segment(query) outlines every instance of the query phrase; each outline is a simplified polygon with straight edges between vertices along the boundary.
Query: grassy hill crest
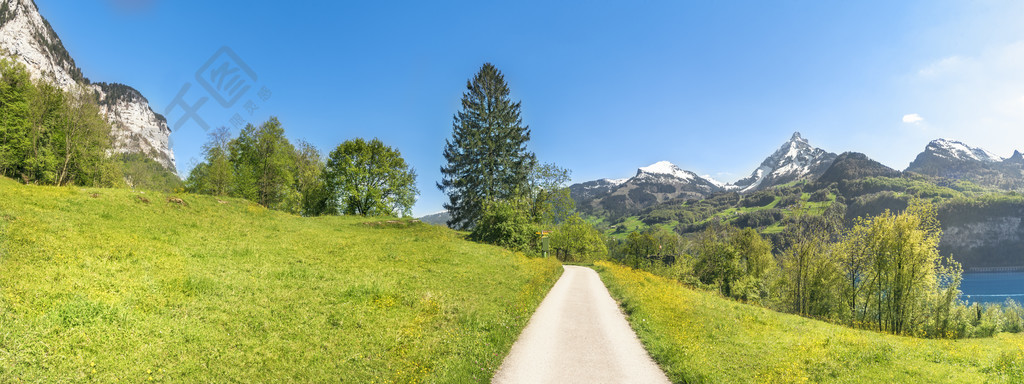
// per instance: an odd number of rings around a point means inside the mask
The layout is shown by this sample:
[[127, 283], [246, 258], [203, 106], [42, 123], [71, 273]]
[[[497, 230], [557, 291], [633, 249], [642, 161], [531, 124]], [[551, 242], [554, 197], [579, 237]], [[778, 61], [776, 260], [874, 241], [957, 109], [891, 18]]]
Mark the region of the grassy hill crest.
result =
[[487, 382], [562, 268], [556, 260], [530, 259], [498, 248], [464, 241], [455, 231], [420, 223], [378, 226], [364, 225], [381, 219], [354, 217], [299, 217], [265, 209], [246, 200], [112, 189], [28, 186], [0, 177], [0, 297], [0, 382], [22, 381], [169, 382], [324, 382], [343, 378], [357, 382]]

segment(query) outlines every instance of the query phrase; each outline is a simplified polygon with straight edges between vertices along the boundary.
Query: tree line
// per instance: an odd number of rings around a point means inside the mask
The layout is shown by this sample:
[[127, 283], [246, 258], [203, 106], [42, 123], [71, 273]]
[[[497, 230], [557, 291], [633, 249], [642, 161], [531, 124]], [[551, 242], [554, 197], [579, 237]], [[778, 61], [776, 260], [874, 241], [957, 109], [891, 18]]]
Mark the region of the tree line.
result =
[[611, 258], [628, 265], [648, 270], [698, 288], [716, 290], [726, 297], [786, 312], [860, 328], [916, 337], [953, 338], [990, 336], [998, 331], [1019, 332], [1024, 328], [1024, 312], [1018, 304], [1011, 301], [1004, 305], [966, 305], [959, 290], [962, 268], [949, 256], [941, 256], [937, 248], [941, 235], [936, 207], [928, 201], [914, 200], [901, 212], [884, 211], [880, 215], [859, 218], [850, 226], [844, 226], [841, 207], [832, 207], [820, 216], [801, 216], [785, 227], [778, 247], [751, 228], [737, 228], [730, 225], [713, 224], [687, 240], [675, 233], [658, 227], [630, 233], [624, 241], [609, 240]]
[[204, 160], [193, 168], [185, 182], [186, 190], [193, 193], [245, 198], [269, 208], [308, 216], [350, 214], [369, 216], [392, 215], [410, 215], [418, 192], [415, 185], [416, 173], [402, 157], [400, 151], [386, 145], [378, 139], [367, 140], [356, 138], [341, 143], [325, 157], [314, 145], [301, 140], [292, 145], [285, 135], [283, 126], [278, 118], [273, 117], [258, 126], [247, 124], [235, 138], [228, 129], [223, 127], [211, 131], [208, 142], [203, 146]]

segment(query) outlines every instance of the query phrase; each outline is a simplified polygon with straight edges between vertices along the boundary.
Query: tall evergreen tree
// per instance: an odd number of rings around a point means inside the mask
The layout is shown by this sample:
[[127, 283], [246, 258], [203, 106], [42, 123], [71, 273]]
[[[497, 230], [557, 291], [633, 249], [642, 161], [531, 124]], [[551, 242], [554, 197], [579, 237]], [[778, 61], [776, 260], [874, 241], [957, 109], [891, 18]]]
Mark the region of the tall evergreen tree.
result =
[[474, 77], [467, 82], [467, 90], [461, 99], [462, 109], [453, 117], [453, 137], [446, 141], [444, 156], [448, 163], [440, 169], [444, 177], [436, 186], [449, 196], [449, 202], [443, 205], [451, 215], [448, 226], [465, 229], [473, 226], [481, 216], [483, 208], [486, 202], [513, 198], [528, 192], [530, 175], [536, 163], [535, 155], [527, 149], [526, 145], [530, 138], [530, 128], [522, 124], [520, 113], [520, 102], [512, 102], [509, 98], [509, 89], [500, 71], [490, 63], [485, 63]]

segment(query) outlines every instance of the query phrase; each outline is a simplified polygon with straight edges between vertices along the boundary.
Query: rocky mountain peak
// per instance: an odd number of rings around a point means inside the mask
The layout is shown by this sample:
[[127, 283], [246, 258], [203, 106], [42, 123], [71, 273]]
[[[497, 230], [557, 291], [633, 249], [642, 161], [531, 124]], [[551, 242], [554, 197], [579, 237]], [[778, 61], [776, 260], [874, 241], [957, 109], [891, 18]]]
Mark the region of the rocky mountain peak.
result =
[[1008, 158], [1004, 160], [1005, 163], [1024, 165], [1024, 155], [1022, 155], [1020, 151], [1015, 150], [1013, 154]]
[[1, 0], [0, 5], [0, 44], [5, 56], [12, 57], [25, 64], [33, 78], [46, 78], [62, 89], [68, 90], [85, 80], [80, 71], [47, 21], [41, 16], [33, 0]]
[[771, 155], [762, 162], [747, 178], [738, 181], [732, 185], [742, 192], [748, 192], [786, 183], [797, 180], [816, 178], [826, 171], [837, 155], [813, 146], [798, 132], [794, 132], [790, 139]]
[[94, 92], [99, 95], [100, 109], [112, 127], [113, 148], [115, 153], [144, 153], [171, 170], [175, 170], [174, 154], [169, 145], [170, 130], [164, 117], [154, 112], [145, 98], [136, 90], [123, 84], [91, 83], [82, 73], [49, 23], [40, 13], [33, 0], [0, 0], [0, 56], [22, 63], [34, 79], [43, 79], [68, 92]]

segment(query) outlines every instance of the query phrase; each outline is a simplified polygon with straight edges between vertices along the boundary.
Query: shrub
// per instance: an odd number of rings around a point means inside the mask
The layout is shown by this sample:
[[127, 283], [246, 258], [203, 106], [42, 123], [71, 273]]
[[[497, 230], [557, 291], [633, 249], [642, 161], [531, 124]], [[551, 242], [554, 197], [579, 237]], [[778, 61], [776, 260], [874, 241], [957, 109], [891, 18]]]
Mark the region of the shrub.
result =
[[1018, 333], [1024, 330], [1024, 308], [1014, 300], [1009, 299], [1005, 302], [1003, 310], [1004, 320], [1002, 330], [1005, 332]]
[[513, 199], [492, 202], [485, 204], [481, 217], [469, 236], [470, 240], [492, 244], [515, 250], [525, 250], [533, 236], [535, 229], [528, 213], [527, 205], [519, 200]]

